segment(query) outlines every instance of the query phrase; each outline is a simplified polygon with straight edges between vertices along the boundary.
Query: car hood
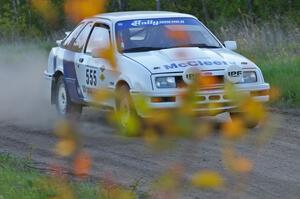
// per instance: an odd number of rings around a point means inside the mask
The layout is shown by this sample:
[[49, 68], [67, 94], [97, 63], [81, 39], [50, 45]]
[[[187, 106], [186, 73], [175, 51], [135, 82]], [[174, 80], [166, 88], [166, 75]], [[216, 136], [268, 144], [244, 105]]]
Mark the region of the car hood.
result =
[[236, 53], [225, 48], [211, 49], [203, 48], [192, 47], [188, 48], [180, 48], [166, 49], [153, 51], [132, 53], [124, 53], [123, 55], [128, 58], [133, 60], [141, 64], [148, 69], [152, 73], [182, 72], [191, 67], [196, 67], [202, 70], [224, 70], [231, 65], [237, 65], [243, 67], [243, 68], [256, 67], [254, 63], [242, 56]]

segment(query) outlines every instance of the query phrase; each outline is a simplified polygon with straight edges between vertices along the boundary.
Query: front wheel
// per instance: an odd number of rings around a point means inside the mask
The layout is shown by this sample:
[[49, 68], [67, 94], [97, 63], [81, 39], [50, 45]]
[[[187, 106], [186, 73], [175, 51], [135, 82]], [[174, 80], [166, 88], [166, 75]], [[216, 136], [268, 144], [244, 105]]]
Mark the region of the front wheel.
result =
[[127, 135], [134, 136], [139, 134], [140, 127], [141, 123], [141, 119], [137, 113], [134, 104], [130, 95], [129, 88], [127, 85], [122, 85], [117, 89], [116, 93], [117, 97], [116, 102], [116, 109], [118, 117], [118, 121], [121, 126], [123, 130]]
[[68, 118], [79, 119], [82, 112], [82, 106], [71, 101], [71, 100], [68, 94], [66, 86], [63, 80], [63, 79], [62, 75], [58, 80], [56, 86], [56, 92], [55, 90], [56, 96], [56, 108], [59, 114], [64, 117]]
[[259, 125], [260, 121], [258, 120], [256, 120], [252, 119], [251, 121], [247, 119], [246, 115], [244, 114], [246, 113], [238, 112], [230, 112], [230, 116], [233, 121], [236, 118], [238, 118], [244, 121], [245, 125], [245, 127], [247, 127], [249, 129], [253, 129]]

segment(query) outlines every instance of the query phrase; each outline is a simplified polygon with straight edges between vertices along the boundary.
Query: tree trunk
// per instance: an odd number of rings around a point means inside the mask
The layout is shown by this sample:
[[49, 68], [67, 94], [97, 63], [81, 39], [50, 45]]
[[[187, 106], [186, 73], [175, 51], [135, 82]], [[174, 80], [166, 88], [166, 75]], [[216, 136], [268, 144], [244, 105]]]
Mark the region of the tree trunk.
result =
[[13, 13], [13, 17], [14, 21], [17, 21], [18, 16], [18, 12], [17, 7], [18, 4], [17, 0], [10, 0], [12, 1]]
[[248, 14], [252, 19], [253, 15], [253, 7], [254, 1], [252, 0], [247, 0], [247, 6]]
[[121, 11], [125, 11], [127, 8], [127, 1], [125, 0], [119, 0], [119, 10]]
[[158, 12], [159, 10], [160, 12], [161, 8], [160, 0], [156, 0], [156, 6]]
[[201, 0], [202, 6], [202, 11], [204, 15], [204, 19], [206, 23], [208, 22], [209, 18], [209, 16], [207, 8], [206, 0]]

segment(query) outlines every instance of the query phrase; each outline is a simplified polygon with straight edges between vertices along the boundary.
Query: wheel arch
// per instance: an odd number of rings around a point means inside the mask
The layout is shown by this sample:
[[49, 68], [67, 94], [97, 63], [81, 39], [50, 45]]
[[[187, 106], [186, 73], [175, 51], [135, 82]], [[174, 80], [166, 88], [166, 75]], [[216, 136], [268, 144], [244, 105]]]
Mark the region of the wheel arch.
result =
[[56, 85], [59, 78], [59, 77], [63, 76], [63, 72], [59, 70], [57, 70], [53, 75], [52, 79], [51, 94], [51, 104], [55, 104], [56, 98], [55, 100], [56, 95], [55, 93], [56, 89]]
[[116, 82], [115, 90], [117, 91], [121, 86], [126, 85], [127, 85], [129, 89], [131, 88], [129, 83], [126, 81], [122, 79], [120, 80], [118, 80], [117, 84]]

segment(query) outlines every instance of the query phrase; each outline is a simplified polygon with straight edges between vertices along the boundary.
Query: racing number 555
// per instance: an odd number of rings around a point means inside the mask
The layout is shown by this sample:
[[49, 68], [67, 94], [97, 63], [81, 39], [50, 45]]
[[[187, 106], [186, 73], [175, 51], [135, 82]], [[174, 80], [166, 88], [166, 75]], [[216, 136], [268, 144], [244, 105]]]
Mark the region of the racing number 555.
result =
[[97, 71], [93, 69], [86, 69], [86, 84], [90, 86], [97, 86]]

